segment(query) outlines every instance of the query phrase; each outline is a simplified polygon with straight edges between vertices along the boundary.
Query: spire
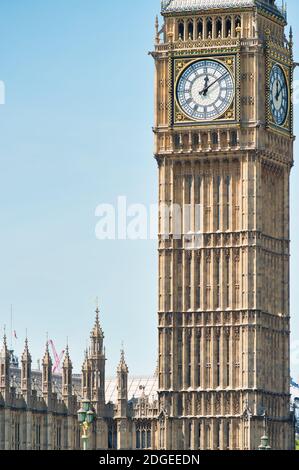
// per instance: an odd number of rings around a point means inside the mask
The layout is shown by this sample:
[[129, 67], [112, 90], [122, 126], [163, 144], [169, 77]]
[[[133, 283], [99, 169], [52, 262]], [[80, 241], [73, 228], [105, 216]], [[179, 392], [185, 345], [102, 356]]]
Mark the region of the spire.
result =
[[95, 311], [96, 314], [94, 327], [91, 333], [91, 337], [96, 338], [104, 338], [104, 335], [102, 329], [100, 325], [100, 321], [99, 317], [100, 311], [98, 305]]
[[119, 372], [123, 372], [128, 374], [129, 370], [125, 360], [125, 352], [123, 346], [121, 350], [121, 355], [120, 360], [117, 371]]
[[45, 353], [43, 359], [43, 365], [51, 365], [52, 367], [52, 361], [49, 350], [49, 342], [47, 339]]
[[99, 359], [99, 357], [103, 356], [103, 344], [104, 336], [100, 323], [99, 314], [99, 310], [98, 305], [95, 312], [96, 313], [94, 326], [91, 332], [90, 337], [90, 350], [89, 359], [91, 358], [95, 359]]
[[103, 343], [104, 335], [100, 323], [99, 315], [100, 311], [97, 305], [95, 312], [95, 323], [90, 335], [90, 343], [89, 354], [85, 358], [82, 371], [83, 377], [83, 394], [82, 392], [83, 397], [91, 400], [94, 408], [98, 416], [102, 416], [105, 411], [105, 365], [106, 361]]
[[22, 362], [26, 362], [31, 363], [32, 361], [31, 355], [30, 353], [28, 343], [28, 339], [26, 335], [24, 350], [22, 356]]
[[82, 371], [88, 370], [88, 364], [89, 366], [88, 361], [88, 349], [86, 348], [84, 352], [84, 360], [82, 366]]
[[88, 350], [86, 347], [84, 354], [84, 359], [82, 367], [82, 383], [81, 381], [82, 387], [82, 394], [83, 398], [88, 399], [90, 399], [91, 394], [90, 392], [90, 388], [89, 377], [90, 367], [88, 354]]
[[70, 357], [68, 344], [67, 343], [63, 365], [62, 386], [62, 395], [64, 400], [68, 407], [70, 404], [69, 400], [71, 399], [73, 390], [72, 383], [72, 372], [73, 368], [71, 359]]
[[128, 367], [125, 360], [125, 355], [124, 348], [122, 345], [120, 361], [117, 370], [117, 413], [119, 417], [126, 417], [127, 415], [128, 407], [127, 409], [128, 401]]
[[64, 360], [63, 364], [63, 368], [72, 368], [72, 363], [69, 352], [69, 347], [67, 344], [66, 348]]
[[3, 344], [2, 349], [0, 355], [0, 391], [5, 401], [9, 400], [10, 394], [10, 351], [8, 350], [6, 333], [4, 328]]
[[32, 381], [31, 376], [31, 369], [32, 359], [29, 351], [28, 340], [27, 335], [26, 335], [24, 351], [23, 352], [21, 360], [22, 364], [21, 375], [21, 388], [23, 396], [28, 405], [29, 405], [31, 398], [31, 385]]
[[8, 348], [7, 345], [7, 340], [6, 331], [4, 327], [3, 343], [2, 348], [2, 357], [7, 356], [5, 355], [9, 354]]
[[52, 394], [52, 367], [53, 365], [51, 357], [49, 351], [49, 344], [48, 339], [46, 343], [46, 348], [42, 363], [43, 367], [42, 385], [43, 395], [43, 396], [47, 403], [48, 405], [50, 402], [50, 398]]

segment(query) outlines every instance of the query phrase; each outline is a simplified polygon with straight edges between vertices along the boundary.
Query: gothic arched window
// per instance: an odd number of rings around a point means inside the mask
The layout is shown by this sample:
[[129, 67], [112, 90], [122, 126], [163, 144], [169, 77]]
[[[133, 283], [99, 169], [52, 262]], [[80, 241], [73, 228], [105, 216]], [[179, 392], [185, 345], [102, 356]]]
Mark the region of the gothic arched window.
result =
[[149, 429], [147, 432], [147, 448], [150, 449], [151, 447], [151, 432]]
[[220, 448], [220, 443], [221, 441], [220, 436], [221, 426], [220, 428], [220, 423], [221, 422], [217, 421], [216, 426], [216, 446], [218, 451]]
[[227, 230], [229, 230], [230, 224], [230, 191], [231, 179], [229, 175], [226, 178], [226, 212], [227, 226]]
[[217, 226], [217, 230], [220, 230], [221, 214], [221, 178], [219, 174], [216, 179], [216, 191], [217, 209], [216, 207], [217, 212], [216, 216]]
[[176, 149], [180, 147], [180, 146], [181, 140], [180, 142], [180, 137], [177, 133], [174, 137], [174, 145]]
[[212, 135], [212, 144], [214, 145], [218, 145], [219, 140], [218, 138], [218, 134], [217, 132], [213, 132]]
[[198, 425], [198, 449], [201, 449], [201, 422], [199, 422]]
[[192, 360], [191, 355], [191, 339], [192, 341], [191, 335], [189, 336], [188, 334], [187, 340], [187, 344], [186, 353], [188, 365], [187, 374], [187, 386], [190, 387], [191, 385], [191, 371], [192, 367], [191, 360]]
[[146, 431], [144, 430], [143, 429], [141, 434], [142, 436], [141, 442], [142, 440], [142, 448], [145, 449], [147, 444], [146, 437]]
[[237, 144], [237, 133], [236, 131], [232, 131], [231, 134], [231, 143], [230, 141], [231, 146], [236, 146]]
[[178, 26], [178, 39], [180, 40], [184, 40], [184, 36], [185, 30], [184, 22], [183, 21], [179, 21]]
[[199, 144], [199, 135], [197, 134], [193, 134], [192, 137], [193, 144], [194, 146], [198, 146]]
[[194, 29], [193, 20], [189, 20], [188, 23], [188, 39], [193, 40], [194, 36]]
[[225, 23], [225, 35], [226, 37], [230, 37], [231, 35], [232, 26], [232, 22], [231, 17], [227, 17]]
[[140, 449], [141, 447], [140, 431], [138, 429], [136, 432], [136, 449]]
[[222, 20], [221, 18], [217, 18], [216, 23], [216, 33], [217, 37], [222, 37]]
[[189, 440], [188, 445], [188, 449], [190, 450], [192, 447], [192, 436], [193, 424], [192, 421], [189, 425], [189, 431], [188, 442]]
[[229, 420], [226, 424], [226, 430], [225, 434], [226, 442], [226, 449], [229, 449], [230, 447], [230, 423]]
[[241, 27], [241, 18], [238, 14], [235, 18], [235, 24], [234, 26], [236, 31], [236, 28]]
[[211, 430], [210, 425], [207, 425], [206, 428], [206, 445], [207, 449], [211, 449]]
[[217, 386], [220, 387], [220, 352], [221, 348], [220, 343], [220, 333], [217, 337], [216, 344], [216, 352], [217, 370]]
[[207, 37], [210, 38], [212, 38], [213, 32], [213, 23], [211, 18], [207, 18], [206, 29], [207, 33]]
[[198, 38], [201, 39], [203, 38], [203, 20], [200, 18], [198, 21], [197, 26], [198, 34]]

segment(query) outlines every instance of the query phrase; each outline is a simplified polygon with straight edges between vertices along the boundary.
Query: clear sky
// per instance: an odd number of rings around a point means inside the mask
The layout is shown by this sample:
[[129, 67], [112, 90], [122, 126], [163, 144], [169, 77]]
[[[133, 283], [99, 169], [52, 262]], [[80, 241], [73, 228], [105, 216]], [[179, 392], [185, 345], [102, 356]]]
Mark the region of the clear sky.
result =
[[[27, 327], [34, 367], [43, 354], [47, 331], [59, 351], [65, 346], [67, 336], [76, 372], [80, 369], [88, 336], [94, 320], [95, 297], [99, 297], [102, 324], [105, 334], [108, 374], [114, 373], [119, 358], [120, 342], [124, 341], [131, 374], [150, 374], [155, 370], [157, 349], [157, 261], [155, 241], [98, 241], [95, 236], [95, 209], [100, 202], [115, 203], [118, 195], [126, 195], [129, 203], [155, 204], [157, 192], [157, 169], [153, 157], [153, 140], [151, 130], [153, 122], [153, 59], [146, 54], [153, 46], [155, 14], [160, 10], [160, 0], [116, 0], [109, 2], [97, 0], [14, 0], [10, 2], [2, 2], [0, 20], [0, 78], [6, 84], [6, 105], [0, 107], [0, 324], [10, 324], [10, 305], [13, 304], [14, 325], [18, 338], [14, 343], [15, 352], [21, 353]], [[298, 277], [299, 273], [298, 164], [292, 172], [292, 341], [299, 341], [299, 321], [296, 307], [299, 303]], [[289, 0], [289, 19], [299, 16], [298, 1]], [[294, 22], [296, 57], [299, 61], [299, 24]], [[299, 357], [293, 364], [294, 375], [299, 377]], [[299, 134], [299, 104], [296, 104], [296, 130]]]

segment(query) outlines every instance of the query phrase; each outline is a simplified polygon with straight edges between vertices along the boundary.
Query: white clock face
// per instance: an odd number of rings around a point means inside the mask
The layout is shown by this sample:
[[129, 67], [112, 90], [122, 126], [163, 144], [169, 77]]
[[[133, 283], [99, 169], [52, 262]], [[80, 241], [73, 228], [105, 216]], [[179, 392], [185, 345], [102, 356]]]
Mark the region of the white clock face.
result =
[[280, 126], [283, 125], [287, 117], [288, 111], [288, 88], [286, 78], [284, 73], [281, 67], [277, 65], [274, 65], [271, 71], [270, 78], [270, 104], [272, 115], [276, 124]]
[[177, 99], [181, 108], [185, 114], [193, 120], [200, 121], [213, 120], [219, 117], [228, 109], [232, 102], [234, 97], [234, 81], [232, 76], [228, 69], [220, 62], [213, 60], [201, 60], [192, 64], [183, 72], [178, 81], [177, 90]]

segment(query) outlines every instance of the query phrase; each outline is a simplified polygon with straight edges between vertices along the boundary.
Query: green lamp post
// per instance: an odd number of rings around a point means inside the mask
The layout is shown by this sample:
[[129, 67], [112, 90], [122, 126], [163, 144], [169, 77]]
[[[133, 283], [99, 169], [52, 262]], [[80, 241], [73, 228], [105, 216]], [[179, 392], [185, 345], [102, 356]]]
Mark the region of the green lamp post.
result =
[[261, 438], [261, 443], [259, 447], [259, 450], [263, 450], [263, 451], [267, 450], [271, 450], [271, 446], [269, 444], [269, 438], [267, 435], [267, 416], [265, 411], [264, 413], [264, 434]]
[[81, 408], [77, 411], [78, 419], [82, 432], [82, 436], [81, 436], [83, 443], [83, 450], [87, 450], [88, 448], [89, 430], [96, 417], [91, 405], [90, 401], [86, 399], [84, 399], [81, 404]]
[[265, 435], [261, 437], [261, 445], [259, 446], [259, 450], [271, 450], [271, 446], [269, 444], [269, 440], [268, 436]]

